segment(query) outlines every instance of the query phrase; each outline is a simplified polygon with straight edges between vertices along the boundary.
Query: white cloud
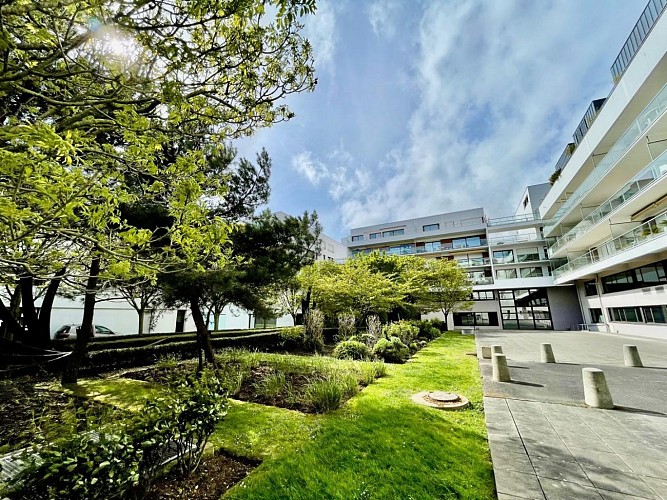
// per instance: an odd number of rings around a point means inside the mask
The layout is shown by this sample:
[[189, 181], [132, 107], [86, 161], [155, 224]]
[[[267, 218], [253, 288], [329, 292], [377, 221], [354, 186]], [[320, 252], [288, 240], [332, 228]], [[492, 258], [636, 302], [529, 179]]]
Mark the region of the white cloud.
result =
[[318, 71], [326, 71], [332, 74], [336, 73], [334, 64], [336, 49], [336, 15], [334, 9], [329, 1], [325, 0], [319, 0], [317, 4], [317, 10], [314, 16], [308, 19], [305, 29], [305, 34], [312, 45], [315, 62], [315, 66]]
[[396, 34], [400, 11], [400, 3], [396, 0], [375, 0], [368, 6], [368, 16], [372, 29], [376, 36], [386, 38], [391, 38]]

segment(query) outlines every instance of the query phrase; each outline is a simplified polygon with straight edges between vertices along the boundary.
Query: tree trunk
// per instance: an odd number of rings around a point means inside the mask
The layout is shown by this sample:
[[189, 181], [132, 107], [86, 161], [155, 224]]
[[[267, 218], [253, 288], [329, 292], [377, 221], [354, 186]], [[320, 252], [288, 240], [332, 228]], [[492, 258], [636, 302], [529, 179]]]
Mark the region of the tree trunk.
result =
[[447, 311], [443, 310], [444, 316], [444, 321], [445, 331], [448, 331], [448, 317], [449, 311]]
[[49, 347], [51, 344], [51, 315], [54, 301], [61, 281], [66, 272], [66, 268], [63, 267], [58, 271], [50, 282], [45, 293], [39, 313], [38, 320], [38, 340], [41, 347]]
[[28, 334], [25, 342], [33, 346], [40, 347], [39, 323], [38, 316], [35, 306], [33, 294], [33, 290], [34, 280], [33, 276], [29, 274], [25, 274], [20, 277], [19, 281], [21, 289], [22, 303], [22, 312], [24, 321]]
[[311, 294], [312, 289], [310, 288], [309, 288], [306, 293], [305, 297], [301, 302], [302, 318], [305, 318], [310, 308]]
[[196, 326], [198, 339], [200, 340], [200, 348], [203, 348], [205, 355], [206, 362], [212, 364], [215, 369], [217, 366], [211, 341], [210, 333], [205, 322], [199, 306], [198, 298], [193, 296], [190, 300], [190, 305], [192, 316]]
[[95, 302], [100, 268], [100, 258], [98, 254], [92, 258], [90, 271], [86, 287], [84, 303], [84, 309], [81, 327], [77, 333], [77, 337], [74, 349], [63, 372], [62, 380], [62, 384], [76, 384], [78, 381], [78, 374], [80, 366], [85, 356], [88, 343], [93, 334], [93, 322]]
[[145, 309], [141, 308], [137, 311], [139, 316], [138, 321], [138, 335], [142, 335], [143, 333], [144, 327], [144, 323]]
[[4, 303], [0, 300], [0, 319], [3, 322], [4, 338], [8, 340], [14, 340], [15, 336], [20, 340], [24, 334], [24, 330], [11, 310], [12, 309], [6, 307]]

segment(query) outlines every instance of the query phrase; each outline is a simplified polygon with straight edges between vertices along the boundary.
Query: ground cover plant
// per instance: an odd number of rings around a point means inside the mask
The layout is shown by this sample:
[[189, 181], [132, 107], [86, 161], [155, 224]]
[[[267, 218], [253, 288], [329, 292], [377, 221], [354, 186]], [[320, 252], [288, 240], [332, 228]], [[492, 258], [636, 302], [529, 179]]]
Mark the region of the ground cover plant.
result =
[[[320, 413], [336, 409], [375, 379], [385, 374], [385, 365], [380, 362], [357, 362], [338, 360], [323, 356], [300, 356], [264, 353], [239, 350], [225, 350], [216, 356], [219, 367], [217, 373], [229, 396], [239, 400], [287, 408], [309, 413]], [[124, 377], [170, 386], [180, 383], [183, 378], [194, 373], [196, 366], [194, 362], [177, 363], [172, 360], [165, 360], [154, 367], [126, 373]]]

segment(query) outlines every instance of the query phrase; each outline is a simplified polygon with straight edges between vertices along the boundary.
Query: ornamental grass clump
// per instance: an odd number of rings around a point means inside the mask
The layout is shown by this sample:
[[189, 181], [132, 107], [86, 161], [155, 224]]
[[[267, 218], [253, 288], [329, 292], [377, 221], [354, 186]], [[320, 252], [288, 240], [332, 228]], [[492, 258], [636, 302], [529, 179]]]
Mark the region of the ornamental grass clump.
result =
[[338, 321], [338, 325], [337, 340], [345, 340], [349, 339], [355, 335], [356, 333], [355, 317], [353, 313], [340, 313], [337, 317]]
[[324, 327], [324, 315], [322, 311], [316, 309], [312, 309], [306, 314], [304, 327], [305, 335], [304, 345], [305, 349], [311, 352], [322, 352], [324, 345], [323, 329]]

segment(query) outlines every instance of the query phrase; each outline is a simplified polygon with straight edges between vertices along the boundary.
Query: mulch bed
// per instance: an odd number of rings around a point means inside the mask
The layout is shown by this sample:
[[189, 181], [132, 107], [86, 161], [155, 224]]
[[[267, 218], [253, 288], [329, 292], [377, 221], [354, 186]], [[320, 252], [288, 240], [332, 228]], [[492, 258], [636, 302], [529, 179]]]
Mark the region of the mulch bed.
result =
[[25, 379], [0, 382], [0, 453], [4, 453], [24, 446], [32, 442], [37, 433], [41, 420], [51, 424], [57, 424], [61, 422], [63, 413], [77, 407], [88, 410], [92, 409], [94, 414], [96, 410], [102, 411], [108, 409], [104, 404], [93, 401], [84, 400], [62, 393], [39, 389], [35, 387], [35, 382]]
[[151, 494], [148, 498], [152, 500], [170, 499], [217, 500], [229, 489], [237, 483], [241, 481], [257, 466], [258, 462], [228, 456], [220, 451], [204, 460], [190, 478], [184, 479], [174, 476], [169, 476], [156, 483]]

